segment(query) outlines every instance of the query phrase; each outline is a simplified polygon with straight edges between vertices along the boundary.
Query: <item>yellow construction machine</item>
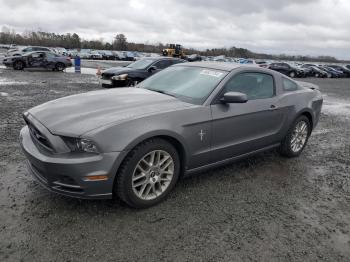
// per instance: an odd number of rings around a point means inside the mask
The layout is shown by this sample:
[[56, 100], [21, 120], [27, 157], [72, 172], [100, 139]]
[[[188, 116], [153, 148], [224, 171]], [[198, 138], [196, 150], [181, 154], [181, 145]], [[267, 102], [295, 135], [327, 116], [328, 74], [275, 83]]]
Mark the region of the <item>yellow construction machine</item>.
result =
[[181, 45], [177, 44], [169, 44], [168, 48], [162, 50], [162, 54], [163, 56], [174, 57], [185, 58], [185, 54], [183, 50]]

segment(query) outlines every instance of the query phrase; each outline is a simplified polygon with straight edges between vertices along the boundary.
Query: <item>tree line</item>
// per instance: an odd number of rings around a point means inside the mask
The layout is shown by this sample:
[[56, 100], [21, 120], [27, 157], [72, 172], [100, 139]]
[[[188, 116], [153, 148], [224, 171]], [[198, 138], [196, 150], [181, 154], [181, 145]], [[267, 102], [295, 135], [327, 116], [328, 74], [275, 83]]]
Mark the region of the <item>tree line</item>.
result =
[[[152, 44], [128, 42], [126, 36], [123, 34], [117, 34], [112, 42], [106, 42], [102, 39], [96, 40], [89, 40], [83, 39], [76, 33], [59, 34], [41, 31], [26, 31], [22, 33], [18, 33], [6, 27], [3, 27], [0, 33], [0, 43], [3, 44], [30, 45], [34, 45], [52, 47], [63, 47], [69, 49], [75, 49], [79, 48], [84, 49], [131, 51], [161, 53], [161, 51], [168, 46], [162, 43]], [[230, 47], [232, 48], [217, 48], [202, 50], [198, 50], [191, 48], [184, 48], [185, 54], [197, 54], [205, 56], [218, 56], [223, 55], [229, 57], [264, 59], [300, 61], [309, 61], [332, 62], [338, 61], [336, 58], [329, 56], [309, 57], [311, 56], [294, 56], [282, 54], [278, 55], [264, 54], [256, 53], [244, 48]]]

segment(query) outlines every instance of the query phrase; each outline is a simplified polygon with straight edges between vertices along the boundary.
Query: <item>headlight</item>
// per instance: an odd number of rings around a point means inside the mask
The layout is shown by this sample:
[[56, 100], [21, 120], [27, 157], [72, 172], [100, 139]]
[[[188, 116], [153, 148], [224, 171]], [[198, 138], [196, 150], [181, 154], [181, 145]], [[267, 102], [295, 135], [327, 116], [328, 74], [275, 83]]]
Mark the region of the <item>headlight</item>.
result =
[[77, 148], [84, 152], [95, 153], [99, 153], [97, 149], [97, 146], [91, 141], [87, 139], [81, 139], [77, 140]]
[[79, 152], [96, 153], [98, 154], [99, 152], [97, 147], [95, 143], [92, 141], [88, 139], [82, 138], [62, 137], [62, 138], [66, 144], [72, 152]]
[[113, 76], [112, 79], [115, 80], [126, 80], [128, 76], [128, 74], [123, 74], [121, 75]]

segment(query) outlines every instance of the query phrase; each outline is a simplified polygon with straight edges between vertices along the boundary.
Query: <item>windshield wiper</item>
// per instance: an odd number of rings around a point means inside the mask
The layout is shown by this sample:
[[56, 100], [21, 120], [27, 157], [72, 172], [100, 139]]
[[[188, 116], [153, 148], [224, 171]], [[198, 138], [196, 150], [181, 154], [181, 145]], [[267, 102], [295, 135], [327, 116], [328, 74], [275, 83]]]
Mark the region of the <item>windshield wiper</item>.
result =
[[176, 95], [172, 94], [162, 90], [150, 89], [148, 89], [148, 90], [163, 94], [168, 95], [174, 97], [176, 97]]

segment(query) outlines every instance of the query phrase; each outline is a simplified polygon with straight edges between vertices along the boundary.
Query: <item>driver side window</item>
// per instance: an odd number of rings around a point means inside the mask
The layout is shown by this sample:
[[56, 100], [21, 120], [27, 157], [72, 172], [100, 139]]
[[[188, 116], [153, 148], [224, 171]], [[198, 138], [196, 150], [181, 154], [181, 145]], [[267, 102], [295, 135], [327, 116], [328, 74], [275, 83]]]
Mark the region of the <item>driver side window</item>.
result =
[[157, 67], [157, 69], [164, 69], [170, 65], [170, 62], [167, 60], [163, 60], [159, 61], [153, 65]]
[[270, 98], [274, 96], [274, 83], [273, 76], [268, 74], [262, 73], [249, 72], [245, 73], [241, 73], [232, 77], [226, 84], [224, 88], [223, 93], [230, 92], [238, 92], [246, 94], [249, 100], [262, 99], [266, 98]]

